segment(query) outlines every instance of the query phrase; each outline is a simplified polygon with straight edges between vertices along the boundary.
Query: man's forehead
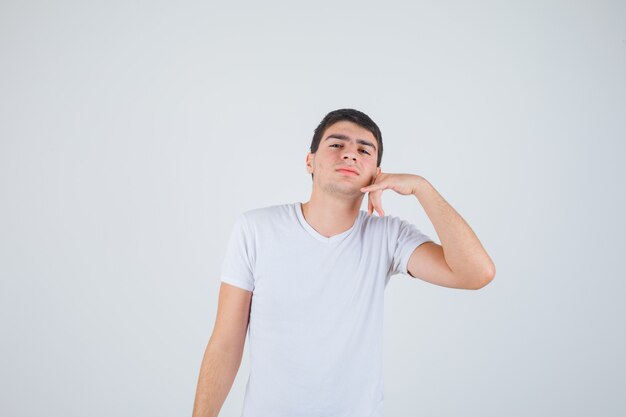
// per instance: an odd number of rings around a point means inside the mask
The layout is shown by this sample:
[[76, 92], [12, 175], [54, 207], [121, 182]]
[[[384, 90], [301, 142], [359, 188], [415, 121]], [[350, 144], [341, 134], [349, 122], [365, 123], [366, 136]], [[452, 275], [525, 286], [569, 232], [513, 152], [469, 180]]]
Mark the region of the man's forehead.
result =
[[362, 140], [370, 141], [377, 145], [377, 141], [375, 137], [372, 132], [365, 128], [355, 123], [348, 121], [339, 121], [330, 126], [326, 128], [322, 139], [325, 139], [335, 133], [339, 133], [344, 135], [352, 139], [357, 141]]

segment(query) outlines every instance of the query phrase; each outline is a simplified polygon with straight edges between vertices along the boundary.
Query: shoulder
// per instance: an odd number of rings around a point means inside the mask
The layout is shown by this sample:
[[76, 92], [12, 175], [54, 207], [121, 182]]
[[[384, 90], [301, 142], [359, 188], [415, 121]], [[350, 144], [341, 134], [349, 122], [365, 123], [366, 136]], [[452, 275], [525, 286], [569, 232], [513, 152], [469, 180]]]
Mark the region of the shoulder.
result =
[[250, 209], [242, 212], [239, 217], [246, 223], [251, 226], [268, 223], [276, 223], [290, 218], [294, 212], [294, 203], [281, 204], [273, 205]]
[[287, 203], [281, 204], [273, 205], [250, 209], [242, 212], [241, 215], [249, 219], [260, 218], [283, 214], [292, 211], [295, 203]]
[[363, 221], [363, 229], [369, 233], [380, 238], [386, 239], [390, 245], [395, 245], [398, 241], [406, 239], [416, 235], [422, 235], [422, 232], [418, 229], [416, 225], [403, 218], [393, 215], [387, 215], [380, 217], [374, 214], [370, 215], [366, 212], [364, 212]]
[[361, 213], [363, 226], [372, 229], [388, 231], [391, 230], [399, 230], [406, 221], [396, 216], [390, 215], [386, 215], [382, 217], [374, 214], [368, 214], [367, 211], [361, 210]]

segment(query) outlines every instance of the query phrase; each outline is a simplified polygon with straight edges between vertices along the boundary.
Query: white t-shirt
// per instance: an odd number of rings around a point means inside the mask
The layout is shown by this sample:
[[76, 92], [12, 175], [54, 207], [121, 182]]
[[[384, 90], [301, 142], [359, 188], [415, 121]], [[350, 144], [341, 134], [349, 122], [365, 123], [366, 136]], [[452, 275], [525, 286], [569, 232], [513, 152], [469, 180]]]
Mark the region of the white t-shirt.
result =
[[300, 202], [248, 210], [239, 215], [232, 231], [222, 268], [221, 281], [253, 292], [248, 332], [250, 361], [250, 372], [246, 387], [242, 417], [383, 417], [384, 394], [383, 371], [383, 332], [384, 290], [391, 276], [400, 273], [408, 276], [407, 263], [414, 249], [426, 241], [434, 241], [410, 223], [395, 216], [378, 217], [361, 210], [351, 229], [331, 237], [325, 237], [312, 228], [304, 218]]

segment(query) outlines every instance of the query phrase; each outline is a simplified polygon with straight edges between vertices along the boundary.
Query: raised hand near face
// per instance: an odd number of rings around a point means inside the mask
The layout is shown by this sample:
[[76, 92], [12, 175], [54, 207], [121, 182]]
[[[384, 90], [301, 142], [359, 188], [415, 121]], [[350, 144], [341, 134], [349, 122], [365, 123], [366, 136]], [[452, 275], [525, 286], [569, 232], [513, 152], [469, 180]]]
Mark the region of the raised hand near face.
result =
[[375, 209], [381, 217], [385, 215], [382, 205], [381, 197], [382, 193], [385, 189], [391, 189], [402, 195], [413, 195], [417, 185], [424, 178], [420, 176], [412, 174], [402, 174], [386, 173], [380, 172], [376, 177], [373, 184], [360, 189], [361, 192], [368, 192], [368, 214], [372, 214]]

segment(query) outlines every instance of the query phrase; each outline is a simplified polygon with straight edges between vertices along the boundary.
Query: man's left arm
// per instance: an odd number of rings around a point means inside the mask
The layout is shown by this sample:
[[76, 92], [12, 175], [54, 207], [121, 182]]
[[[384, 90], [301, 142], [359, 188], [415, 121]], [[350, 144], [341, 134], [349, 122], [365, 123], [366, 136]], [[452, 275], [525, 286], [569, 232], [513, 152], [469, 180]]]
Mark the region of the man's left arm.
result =
[[427, 241], [415, 248], [407, 264], [407, 269], [410, 275], [440, 286], [463, 289], [479, 289], [491, 282], [495, 275], [495, 265], [470, 227], [459, 214], [455, 211], [426, 179], [418, 175], [385, 173], [381, 173], [375, 177], [374, 183], [360, 189], [368, 194], [368, 213], [372, 214], [376, 209], [381, 217], [385, 215], [382, 206], [381, 194], [386, 189], [391, 189], [402, 195], [412, 195], [416, 197], [431, 221], [442, 244]]
[[439, 285], [464, 289], [479, 289], [491, 282], [495, 275], [495, 265], [485, 250], [474, 232], [465, 221], [425, 178], [417, 176], [412, 193], [422, 206], [432, 223], [441, 242], [441, 245], [431, 242], [424, 243], [416, 248], [409, 259], [407, 268], [411, 275]]

